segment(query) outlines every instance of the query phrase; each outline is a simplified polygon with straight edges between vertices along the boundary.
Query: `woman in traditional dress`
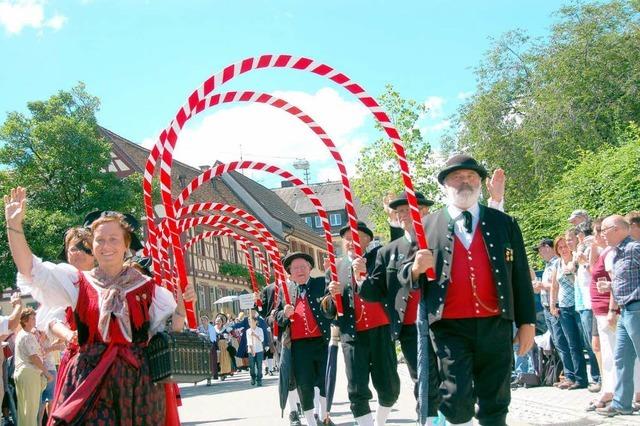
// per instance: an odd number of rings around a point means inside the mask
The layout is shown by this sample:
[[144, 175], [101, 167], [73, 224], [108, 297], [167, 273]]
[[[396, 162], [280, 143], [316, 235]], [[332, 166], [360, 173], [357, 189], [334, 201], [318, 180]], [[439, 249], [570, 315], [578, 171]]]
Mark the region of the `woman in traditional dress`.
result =
[[[52, 397], [50, 401], [48, 413], [52, 412], [55, 408], [54, 403], [60, 393], [68, 362], [77, 352], [77, 333], [72, 308], [68, 306], [48, 310], [40, 308], [36, 327], [46, 332], [48, 340], [60, 339], [66, 343], [66, 348], [61, 356]], [[89, 271], [95, 267], [95, 259], [92, 252], [92, 235], [90, 229], [83, 227], [72, 227], [65, 232], [63, 248], [59, 256], [60, 260], [73, 266], [80, 271]]]
[[135, 425], [162, 424], [164, 420], [164, 387], [152, 384], [144, 349], [148, 340], [165, 322], [171, 315], [184, 317], [184, 312], [176, 312], [176, 302], [170, 292], [133, 268], [124, 266], [123, 262], [130, 246], [141, 246], [134, 232], [137, 223], [132, 217], [113, 212], [98, 212], [90, 223], [93, 236], [92, 252], [99, 266], [89, 271], [80, 271], [65, 263], [55, 265], [41, 260], [32, 254], [24, 235], [22, 225], [26, 210], [26, 189], [17, 187], [4, 199], [9, 245], [19, 273], [19, 282], [30, 284], [34, 298], [44, 305], [54, 307], [72, 306], [76, 320], [79, 347], [77, 355], [70, 360], [52, 418], [54, 424], [76, 424]]
[[218, 361], [219, 365], [218, 374], [220, 380], [224, 381], [228, 375], [230, 375], [232, 371], [231, 355], [229, 353], [228, 348], [229, 330], [226, 324], [227, 322], [227, 317], [223, 314], [218, 314], [215, 319], [214, 330], [217, 336], [216, 340], [218, 351]]

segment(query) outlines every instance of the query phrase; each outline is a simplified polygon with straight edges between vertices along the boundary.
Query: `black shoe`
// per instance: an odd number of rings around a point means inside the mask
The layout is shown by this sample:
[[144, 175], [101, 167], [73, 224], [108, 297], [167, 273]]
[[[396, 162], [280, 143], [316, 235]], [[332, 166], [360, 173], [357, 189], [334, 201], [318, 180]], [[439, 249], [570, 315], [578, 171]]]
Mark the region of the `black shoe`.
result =
[[292, 411], [289, 416], [290, 424], [290, 426], [302, 426], [302, 424], [301, 422], [297, 411]]
[[256, 384], [256, 381], [253, 379], [251, 379], [251, 384], [252, 386]]

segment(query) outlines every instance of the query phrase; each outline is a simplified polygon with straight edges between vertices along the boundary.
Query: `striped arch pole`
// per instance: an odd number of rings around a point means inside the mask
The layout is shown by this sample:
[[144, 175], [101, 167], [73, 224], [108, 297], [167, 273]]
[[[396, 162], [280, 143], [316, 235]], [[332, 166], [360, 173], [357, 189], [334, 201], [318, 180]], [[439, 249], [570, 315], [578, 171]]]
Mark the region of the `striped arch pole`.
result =
[[[284, 283], [284, 275], [277, 246], [272, 236], [267, 230], [265, 235], [260, 231], [255, 229], [255, 226], [241, 221], [234, 217], [218, 215], [212, 216], [200, 216], [196, 218], [183, 219], [178, 221], [180, 233], [187, 231], [189, 229], [199, 225], [218, 227], [228, 224], [239, 228], [250, 234], [260, 242], [264, 246], [272, 261], [273, 267], [273, 271], [277, 279]], [[168, 257], [168, 252], [169, 242], [167, 238], [161, 238], [159, 241], [165, 242], [158, 249], [162, 256]], [[170, 231], [163, 227], [158, 230], [166, 237]], [[267, 262], [260, 250], [256, 249], [261, 261]]]
[[[427, 248], [427, 242], [421, 224], [419, 211], [404, 148], [398, 132], [387, 115], [374, 98], [367, 94], [361, 86], [351, 81], [348, 77], [329, 66], [304, 57], [293, 57], [289, 55], [263, 55], [259, 57], [247, 58], [235, 64], [225, 67], [223, 71], [210, 77], [189, 96], [187, 103], [180, 108], [174, 119], [166, 129], [162, 131], [149, 156], [145, 169], [143, 186], [149, 238], [155, 241], [156, 235], [156, 227], [153, 221], [152, 182], [158, 158], [160, 158], [160, 181], [162, 197], [169, 220], [170, 229], [175, 228], [175, 214], [171, 205], [171, 169], [173, 149], [177, 140], [177, 133], [190, 117], [194, 106], [218, 87], [237, 76], [256, 69], [273, 68], [285, 68], [306, 71], [327, 78], [343, 87], [358, 98], [370, 111], [392, 141], [398, 160], [411, 212], [418, 244], [420, 248]], [[179, 236], [172, 231], [172, 242], [176, 250], [176, 263], [184, 265], [184, 260], [179, 245]], [[357, 224], [349, 217], [353, 237], [357, 239]], [[180, 277], [181, 287], [186, 285], [186, 271], [181, 267]], [[426, 275], [434, 277], [434, 270], [429, 270]], [[158, 253], [151, 253], [153, 258]]]
[[[333, 141], [326, 132], [315, 120], [300, 109], [284, 100], [265, 93], [249, 91], [241, 92], [228, 92], [221, 94], [215, 94], [204, 98], [196, 105], [192, 112], [192, 116], [219, 104], [241, 102], [251, 102], [260, 103], [274, 107], [292, 115], [304, 123], [325, 145], [329, 150], [332, 157], [335, 161], [340, 173], [345, 201], [345, 209], [347, 213], [356, 255], [361, 256], [363, 252], [357, 230], [357, 218], [351, 189], [346, 167], [341, 155]], [[332, 280], [337, 280], [337, 271], [335, 263], [335, 257], [331, 257], [331, 251], [329, 257]], [[335, 299], [338, 315], [342, 315], [342, 301], [339, 297]], [[186, 188], [174, 203], [174, 208], [181, 204], [180, 199], [185, 197]], [[180, 131], [176, 130], [176, 141]], [[327, 218], [326, 226], [331, 229]], [[330, 235], [330, 231], [324, 236]]]
[[[247, 265], [249, 272], [251, 285], [254, 293], [257, 293], [258, 288], [253, 262], [250, 254], [247, 248], [246, 239], [241, 237], [237, 234], [230, 230], [221, 230], [217, 231], [210, 231], [199, 234], [191, 239], [184, 246], [185, 251], [195, 243], [206, 238], [216, 236], [230, 236], [238, 241], [247, 261]], [[260, 305], [262, 301], [258, 300], [258, 304]]]
[[239, 234], [232, 229], [221, 224], [209, 224], [208, 226], [218, 229], [214, 231], [205, 231], [192, 237], [183, 247], [185, 250], [194, 244], [208, 237], [221, 236], [230, 236], [246, 247], [248, 252], [249, 247], [257, 257], [262, 266], [265, 276], [269, 276], [270, 274], [269, 265], [266, 259], [258, 247], [250, 240]]
[[[282, 68], [306, 71], [327, 78], [341, 86], [354, 95], [370, 111], [392, 141], [398, 160], [411, 212], [419, 248], [427, 248], [427, 242], [421, 224], [420, 215], [403, 144], [395, 127], [388, 116], [373, 97], [367, 94], [363, 88], [348, 77], [329, 66], [305, 57], [294, 57], [290, 55], [263, 55], [258, 57], [251, 57], [226, 67], [220, 72], [211, 76], [197, 89], [190, 95], [187, 102], [179, 110], [170, 125], [161, 133], [147, 164], [147, 170], [151, 174], [145, 173], [145, 180], [149, 179], [149, 184], [155, 170], [155, 164], [159, 155], [161, 160], [160, 175], [161, 187], [165, 204], [170, 200], [171, 179], [166, 173], [171, 171], [172, 152], [177, 140], [177, 134], [191, 116], [194, 109], [202, 99], [208, 96], [218, 87], [238, 76], [253, 70], [271, 68]], [[352, 229], [356, 230], [358, 225], [350, 223]], [[148, 192], [150, 198], [152, 188], [148, 185]], [[428, 271], [428, 275], [433, 275], [433, 271]]]
[[[234, 217], [218, 215], [212, 216], [201, 216], [194, 218], [182, 219], [178, 221], [178, 232], [181, 233], [193, 227], [200, 225], [210, 225], [218, 223], [227, 224], [237, 227], [248, 233], [259, 241], [264, 246], [272, 260], [275, 276], [284, 286], [285, 280], [284, 270], [280, 258], [280, 254], [274, 239], [262, 224], [257, 221], [258, 225], [246, 223]], [[165, 226], [162, 230], [166, 235], [170, 232]], [[167, 246], [161, 246], [160, 251], [166, 252]]]
[[225, 206], [219, 203], [212, 203], [192, 204], [183, 207], [184, 203], [192, 193], [205, 183], [211, 180], [215, 177], [238, 169], [247, 169], [263, 171], [278, 175], [286, 179], [303, 192], [314, 206], [321, 220], [325, 236], [326, 248], [330, 262], [331, 279], [337, 281], [337, 272], [331, 227], [326, 210], [313, 190], [300, 179], [289, 172], [272, 165], [261, 162], [256, 162], [244, 161], [242, 162], [234, 162], [218, 165], [206, 170], [189, 183], [178, 196], [174, 204], [178, 217], [198, 212], [202, 210], [223, 210], [253, 221], [235, 207]]
[[[220, 203], [209, 202], [207, 203], [199, 203], [191, 205], [181, 211], [186, 212], [180, 215], [181, 219], [185, 214], [198, 213], [205, 210], [210, 210], [222, 212], [239, 216], [244, 220], [251, 223], [254, 228], [258, 227], [263, 230], [263, 234], [272, 241], [273, 245], [276, 245], [275, 240], [262, 224], [253, 216], [241, 209]], [[163, 264], [168, 262], [168, 255], [167, 248], [169, 244], [167, 237], [167, 231], [161, 224], [161, 229], [162, 239], [160, 239], [161, 243], [160, 250]], [[261, 260], [266, 274], [269, 275], [271, 269], [263, 254], [259, 249], [255, 248], [257, 254]], [[172, 270], [170, 268], [166, 270]]]

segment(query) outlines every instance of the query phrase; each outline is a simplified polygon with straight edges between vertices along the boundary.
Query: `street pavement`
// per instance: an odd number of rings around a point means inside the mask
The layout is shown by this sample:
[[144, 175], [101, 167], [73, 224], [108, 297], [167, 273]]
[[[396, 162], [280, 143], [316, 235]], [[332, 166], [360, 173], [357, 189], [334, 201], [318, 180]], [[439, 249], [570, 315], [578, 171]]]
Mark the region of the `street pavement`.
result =
[[[277, 398], [277, 375], [264, 377], [263, 387], [251, 387], [248, 372], [242, 372], [222, 382], [217, 381], [208, 387], [201, 383], [195, 386], [191, 384], [181, 385], [183, 405], [180, 409], [180, 416], [183, 425], [206, 425], [253, 426], [288, 425], [288, 412], [281, 418]], [[507, 423], [511, 426], [540, 425], [586, 426], [597, 425], [640, 425], [640, 415], [606, 418], [593, 413], [586, 413], [585, 408], [595, 395], [585, 390], [561, 390], [548, 387], [527, 389], [521, 388], [514, 390]], [[405, 365], [399, 365], [399, 371], [402, 384], [400, 398], [392, 410], [387, 425], [415, 425], [415, 402], [412, 392], [412, 384]], [[343, 364], [339, 364], [335, 401], [332, 410], [332, 418], [336, 425], [353, 425], [354, 421], [350, 411], [346, 390], [347, 384]], [[371, 405], [372, 410], [376, 409], [375, 392], [371, 386], [374, 396], [374, 401]]]

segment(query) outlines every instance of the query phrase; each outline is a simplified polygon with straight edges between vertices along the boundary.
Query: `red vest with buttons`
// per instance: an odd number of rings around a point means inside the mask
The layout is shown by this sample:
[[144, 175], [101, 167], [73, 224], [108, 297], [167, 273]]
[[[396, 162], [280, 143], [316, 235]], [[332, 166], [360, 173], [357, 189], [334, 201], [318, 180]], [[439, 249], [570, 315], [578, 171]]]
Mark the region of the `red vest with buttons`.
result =
[[299, 340], [320, 337], [322, 336], [322, 332], [314, 316], [309, 303], [306, 297], [298, 297], [295, 304], [294, 313], [292, 317], [293, 321], [290, 326], [291, 340]]
[[356, 319], [355, 327], [357, 332], [363, 331], [383, 326], [389, 324], [389, 320], [386, 312], [381, 302], [368, 302], [361, 298], [358, 294], [354, 294], [355, 310], [354, 308]]
[[403, 321], [403, 325], [412, 325], [416, 324], [418, 307], [421, 296], [421, 291], [420, 289], [414, 290], [409, 293], [409, 298], [406, 305], [405, 309], [405, 313]]
[[466, 249], [456, 235], [454, 239], [454, 247], [451, 272], [451, 276], [446, 295], [442, 318], [447, 319], [490, 317], [499, 315], [499, 307], [497, 291], [492, 272], [492, 266], [482, 237], [480, 224], [478, 225], [469, 249]]

